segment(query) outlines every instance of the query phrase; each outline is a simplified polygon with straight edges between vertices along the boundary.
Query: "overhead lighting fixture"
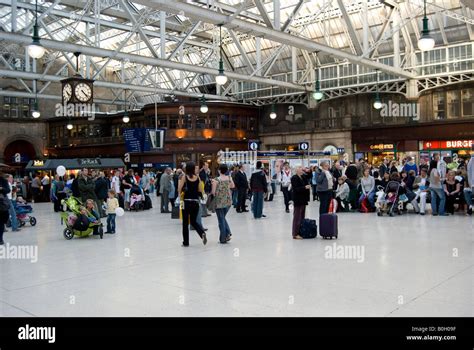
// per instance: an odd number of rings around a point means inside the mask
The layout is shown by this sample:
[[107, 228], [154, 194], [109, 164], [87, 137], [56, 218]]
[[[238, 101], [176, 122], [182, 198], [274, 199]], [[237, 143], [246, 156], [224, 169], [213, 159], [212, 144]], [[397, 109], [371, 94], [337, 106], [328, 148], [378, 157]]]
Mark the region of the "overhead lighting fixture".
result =
[[67, 127], [68, 130], [72, 130], [73, 128], [73, 127], [72, 123], [69, 122], [66, 127]]
[[218, 74], [215, 79], [217, 85], [222, 85], [226, 84], [228, 79], [224, 71], [224, 65], [222, 57], [222, 24], [219, 25], [220, 39], [219, 50], [220, 56]]
[[32, 117], [35, 119], [40, 118], [41, 114], [39, 109], [37, 93], [37, 82], [35, 79], [34, 81], [35, 99], [34, 108], [32, 111]]
[[382, 102], [380, 98], [379, 92], [377, 92], [376, 95], [375, 102], [374, 100], [373, 107], [378, 110], [382, 108]]
[[127, 113], [126, 111], [122, 119], [124, 123], [129, 123], [130, 119], [128, 115], [128, 111]]
[[127, 109], [127, 90], [124, 90], [124, 97], [125, 101], [124, 114], [122, 120], [125, 123], [129, 123], [130, 120], [129, 115]]
[[32, 112], [32, 117], [35, 118], [35, 119], [40, 118], [41, 114], [38, 108], [37, 103], [35, 103], [35, 108]]
[[207, 113], [208, 111], [208, 105], [207, 107], [206, 101], [204, 95], [201, 98], [201, 104], [200, 109], [201, 113]]
[[315, 100], [319, 101], [323, 99], [324, 95], [320, 90], [320, 84], [319, 80], [316, 80], [315, 86], [315, 90], [312, 95]]
[[435, 45], [435, 40], [431, 37], [430, 32], [428, 26], [428, 21], [426, 7], [426, 0], [424, 0], [424, 16], [422, 22], [423, 20], [423, 27], [420, 39], [418, 41], [418, 48], [422, 51], [428, 51], [433, 49]]
[[45, 52], [45, 48], [41, 45], [40, 41], [38, 23], [37, 19], [38, 11], [38, 1], [36, 0], [35, 3], [35, 23], [33, 27], [33, 31], [32, 42], [28, 47], [28, 52], [29, 56], [35, 59], [39, 59], [43, 56]]
[[270, 115], [269, 115], [272, 120], [276, 119], [277, 117], [276, 109], [274, 104], [272, 104], [272, 107]]
[[382, 108], [382, 102], [380, 97], [379, 88], [379, 72], [377, 69], [376, 73], [377, 75], [376, 96], [375, 100], [373, 104], [374, 109], [376, 109], [378, 110]]

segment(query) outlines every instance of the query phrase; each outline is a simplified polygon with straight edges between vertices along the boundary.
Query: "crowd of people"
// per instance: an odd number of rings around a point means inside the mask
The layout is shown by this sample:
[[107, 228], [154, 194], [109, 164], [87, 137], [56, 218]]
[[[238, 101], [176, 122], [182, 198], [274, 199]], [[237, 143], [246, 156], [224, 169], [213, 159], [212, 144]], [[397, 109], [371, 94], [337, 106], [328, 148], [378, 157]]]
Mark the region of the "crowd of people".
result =
[[115, 216], [118, 206], [131, 211], [135, 196], [147, 197], [155, 192], [160, 198], [160, 212], [167, 214], [179, 208], [182, 225], [183, 246], [189, 246], [189, 230], [196, 231], [203, 243], [207, 243], [206, 230], [201, 219], [215, 212], [218, 222], [220, 243], [225, 244], [231, 240], [232, 232], [226, 217], [233, 206], [238, 214], [249, 212], [247, 202], [251, 202], [251, 211], [254, 219], [264, 218], [264, 202], [271, 202], [278, 189], [282, 194], [285, 213], [293, 212], [292, 235], [294, 239], [302, 239], [299, 230], [306, 213], [306, 208], [310, 201], [319, 201], [319, 213], [359, 211], [365, 213], [374, 211], [382, 196], [395, 192], [403, 206], [402, 211], [408, 211], [410, 203], [415, 214], [426, 215], [429, 203], [432, 216], [443, 216], [454, 215], [457, 210], [471, 216], [473, 209], [474, 171], [474, 152], [469, 160], [454, 161], [447, 157], [441, 160], [440, 153], [435, 153], [430, 161], [422, 159], [418, 165], [410, 156], [400, 162], [386, 159], [379, 165], [369, 164], [362, 159], [351, 163], [322, 161], [319, 165], [311, 168], [300, 166], [291, 168], [288, 162], [284, 163], [280, 172], [271, 175], [259, 160], [254, 171], [248, 178], [244, 163], [230, 167], [225, 164], [219, 166], [216, 176], [212, 177], [208, 163], [204, 162], [199, 165], [190, 162], [177, 169], [166, 168], [162, 171], [143, 170], [141, 176], [132, 169], [125, 172], [119, 170], [106, 172], [84, 168], [75, 174], [62, 177], [56, 175], [51, 179], [46, 175], [35, 175], [31, 180], [27, 177], [15, 182], [12, 175], [2, 174], [0, 178], [0, 243], [3, 243], [3, 234], [7, 221], [11, 222], [12, 231], [20, 230], [14, 211], [13, 201], [37, 200], [46, 196], [53, 204], [54, 212], [64, 211], [60, 201], [72, 195], [87, 204], [86, 208], [95, 221], [107, 217], [107, 233], [114, 234], [116, 230]]

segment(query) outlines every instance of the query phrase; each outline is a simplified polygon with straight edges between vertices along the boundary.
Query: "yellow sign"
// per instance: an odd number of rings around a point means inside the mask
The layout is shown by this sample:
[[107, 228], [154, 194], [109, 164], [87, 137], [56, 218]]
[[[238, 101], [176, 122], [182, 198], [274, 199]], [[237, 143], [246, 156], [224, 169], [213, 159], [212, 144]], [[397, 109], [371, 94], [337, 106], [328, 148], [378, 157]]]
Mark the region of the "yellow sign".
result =
[[35, 166], [39, 167], [44, 166], [44, 161], [42, 160], [34, 160], [33, 162], [33, 166]]
[[370, 148], [372, 150], [382, 150], [380, 151], [387, 150], [392, 150], [394, 149], [394, 145], [392, 144], [377, 144], [375, 145], [371, 145]]

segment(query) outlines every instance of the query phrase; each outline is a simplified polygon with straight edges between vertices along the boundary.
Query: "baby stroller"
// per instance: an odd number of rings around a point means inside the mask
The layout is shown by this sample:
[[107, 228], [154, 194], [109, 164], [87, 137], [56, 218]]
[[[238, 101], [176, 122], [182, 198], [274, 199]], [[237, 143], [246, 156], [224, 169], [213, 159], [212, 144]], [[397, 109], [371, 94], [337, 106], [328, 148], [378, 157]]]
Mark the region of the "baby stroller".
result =
[[130, 196], [130, 210], [133, 211], [131, 210], [137, 211], [144, 210], [145, 206], [145, 196], [142, 192], [141, 188], [137, 187], [139, 186], [134, 186], [131, 191]]
[[33, 208], [28, 204], [24, 203], [14, 202], [16, 204], [14, 204], [16, 215], [18, 221], [20, 226], [25, 226], [26, 223], [29, 222], [31, 226], [35, 226], [37, 222], [36, 218], [34, 216], [28, 215], [33, 212]]
[[[389, 181], [384, 190], [382, 186], [378, 186], [377, 199], [375, 204], [376, 208], [376, 212], [378, 216], [383, 216], [384, 212], [390, 216], [394, 216], [395, 211], [400, 215], [402, 214], [403, 204], [400, 200], [400, 190], [401, 184], [396, 181]], [[401, 204], [402, 208], [399, 208]]]
[[80, 200], [72, 196], [67, 199], [62, 200], [62, 205], [69, 211], [61, 212], [61, 225], [65, 223], [66, 227], [63, 231], [64, 237], [68, 240], [72, 239], [74, 236], [81, 237], [87, 237], [96, 231], [102, 240], [103, 236], [103, 226], [100, 220], [90, 222], [90, 216], [81, 213], [82, 204]]

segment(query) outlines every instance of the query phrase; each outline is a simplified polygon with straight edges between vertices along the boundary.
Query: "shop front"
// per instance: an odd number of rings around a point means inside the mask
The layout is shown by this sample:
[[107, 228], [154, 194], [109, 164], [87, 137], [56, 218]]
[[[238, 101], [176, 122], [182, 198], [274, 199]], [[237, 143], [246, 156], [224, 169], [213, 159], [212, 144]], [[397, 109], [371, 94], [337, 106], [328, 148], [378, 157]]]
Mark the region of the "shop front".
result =
[[122, 168], [126, 168], [124, 162], [119, 158], [77, 158], [75, 159], [56, 159], [34, 160], [29, 161], [25, 169], [27, 171], [32, 175], [39, 173], [44, 173], [53, 174], [58, 166], [63, 166], [66, 168], [67, 174], [75, 173], [79, 170], [84, 168], [93, 169], [110, 170]]
[[368, 144], [363, 143], [359, 144], [354, 144], [354, 159], [357, 160], [363, 159], [367, 162], [374, 164], [380, 164], [384, 158], [392, 159], [396, 159], [396, 152], [397, 152], [395, 143], [388, 143]]
[[474, 145], [474, 140], [472, 139], [470, 140], [436, 140], [420, 141], [420, 156], [422, 157], [431, 159], [434, 153], [439, 153], [443, 158], [448, 157], [452, 158], [455, 163], [459, 159], [467, 159], [470, 157], [470, 153], [473, 149]]

